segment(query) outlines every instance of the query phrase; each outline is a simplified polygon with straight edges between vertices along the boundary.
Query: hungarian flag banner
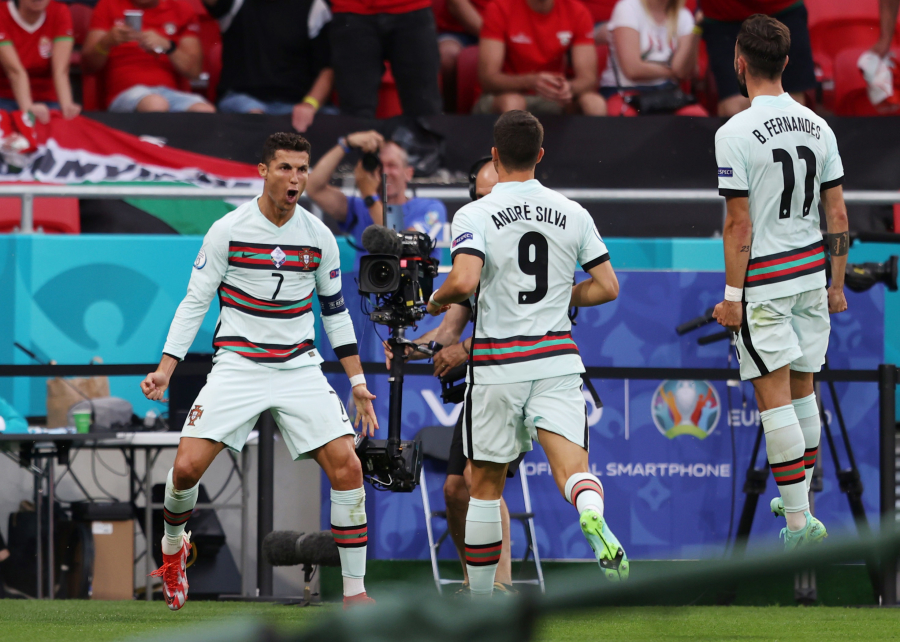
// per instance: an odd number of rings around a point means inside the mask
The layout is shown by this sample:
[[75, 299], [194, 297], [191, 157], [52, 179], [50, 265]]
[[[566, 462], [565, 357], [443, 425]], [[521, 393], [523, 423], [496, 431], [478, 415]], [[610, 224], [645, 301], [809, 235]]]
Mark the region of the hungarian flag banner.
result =
[[81, 116], [67, 121], [55, 112], [48, 124], [34, 123], [27, 114], [0, 112], [0, 150], [3, 160], [0, 170], [0, 180], [36, 181], [54, 183], [147, 182], [181, 182], [203, 187], [262, 187], [262, 182], [255, 165], [222, 159], [168, 147], [159, 139], [135, 136]]

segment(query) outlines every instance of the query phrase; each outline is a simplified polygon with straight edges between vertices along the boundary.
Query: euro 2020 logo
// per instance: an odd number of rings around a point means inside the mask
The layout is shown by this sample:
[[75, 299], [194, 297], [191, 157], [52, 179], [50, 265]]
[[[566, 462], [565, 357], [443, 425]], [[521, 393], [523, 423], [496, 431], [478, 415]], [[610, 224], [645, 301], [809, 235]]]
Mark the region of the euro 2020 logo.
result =
[[651, 406], [653, 421], [660, 432], [670, 439], [683, 435], [690, 435], [702, 440], [711, 434], [717, 425], [721, 412], [721, 404], [716, 390], [708, 381], [692, 380], [666, 380], [661, 383], [653, 395]]

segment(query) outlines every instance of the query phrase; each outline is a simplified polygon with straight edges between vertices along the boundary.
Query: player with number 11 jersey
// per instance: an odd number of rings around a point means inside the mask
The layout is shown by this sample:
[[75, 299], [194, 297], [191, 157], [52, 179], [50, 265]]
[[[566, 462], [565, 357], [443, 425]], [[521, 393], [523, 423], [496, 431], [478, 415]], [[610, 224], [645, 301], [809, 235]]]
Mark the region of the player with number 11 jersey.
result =
[[[787, 527], [782, 532], [787, 550], [819, 542], [827, 535], [823, 524], [809, 513], [808, 493], [820, 440], [820, 419], [812, 380], [825, 361], [830, 329], [830, 314], [846, 310], [843, 285], [848, 245], [847, 216], [842, 194], [843, 169], [834, 134], [825, 121], [785, 93], [780, 80], [788, 60], [791, 38], [788, 28], [776, 19], [756, 14], [744, 21], [736, 40], [735, 71], [743, 93], [752, 99], [750, 108], [730, 119], [716, 134], [719, 192], [726, 198], [727, 214], [723, 233], [726, 279], [724, 299], [712, 312], [721, 325], [735, 331], [741, 378], [753, 382], [766, 442], [768, 460], [781, 494], [770, 503], [774, 514], [786, 517]], [[824, 204], [832, 266], [832, 285], [826, 290], [826, 249], [820, 229], [819, 200]]]

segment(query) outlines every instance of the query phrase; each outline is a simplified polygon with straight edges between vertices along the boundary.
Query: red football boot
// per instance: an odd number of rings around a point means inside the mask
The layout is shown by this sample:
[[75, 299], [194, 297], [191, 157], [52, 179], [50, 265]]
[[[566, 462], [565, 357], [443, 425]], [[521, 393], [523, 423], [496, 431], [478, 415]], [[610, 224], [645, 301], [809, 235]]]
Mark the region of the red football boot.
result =
[[183, 607], [187, 600], [189, 587], [186, 575], [186, 564], [191, 548], [190, 533], [184, 533], [182, 549], [177, 553], [172, 555], [163, 554], [163, 565], [149, 575], [163, 578], [163, 593], [169, 609], [175, 611]]
[[367, 596], [365, 592], [351, 596], [345, 596], [343, 599], [343, 606], [344, 610], [364, 605], [375, 605], [375, 600]]

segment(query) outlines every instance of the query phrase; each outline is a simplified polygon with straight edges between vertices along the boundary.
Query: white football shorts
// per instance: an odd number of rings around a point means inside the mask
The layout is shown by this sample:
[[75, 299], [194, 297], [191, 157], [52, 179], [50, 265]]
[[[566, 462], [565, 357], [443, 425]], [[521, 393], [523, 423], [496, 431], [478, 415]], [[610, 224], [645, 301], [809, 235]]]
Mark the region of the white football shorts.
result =
[[221, 442], [234, 451], [240, 451], [263, 411], [270, 410], [293, 459], [308, 458], [308, 453], [339, 437], [354, 434], [353, 426], [341, 401], [318, 366], [308, 366], [291, 369], [276, 369], [257, 364], [237, 355], [226, 354], [217, 358], [215, 364], [186, 419], [180, 436], [208, 439]]
[[790, 370], [801, 372], [819, 372], [824, 363], [829, 341], [830, 327], [827, 293], [825, 287], [790, 296], [761, 302], [744, 302], [742, 327], [737, 340], [737, 349], [741, 378], [747, 380], [756, 378], [790, 364]]
[[537, 430], [541, 429], [558, 434], [587, 450], [589, 445], [586, 403], [582, 391], [582, 378], [577, 374], [517, 383], [485, 384], [467, 384], [463, 426], [463, 444], [466, 457], [479, 461], [502, 463], [512, 462], [522, 453], [532, 450], [532, 441], [538, 437]]

